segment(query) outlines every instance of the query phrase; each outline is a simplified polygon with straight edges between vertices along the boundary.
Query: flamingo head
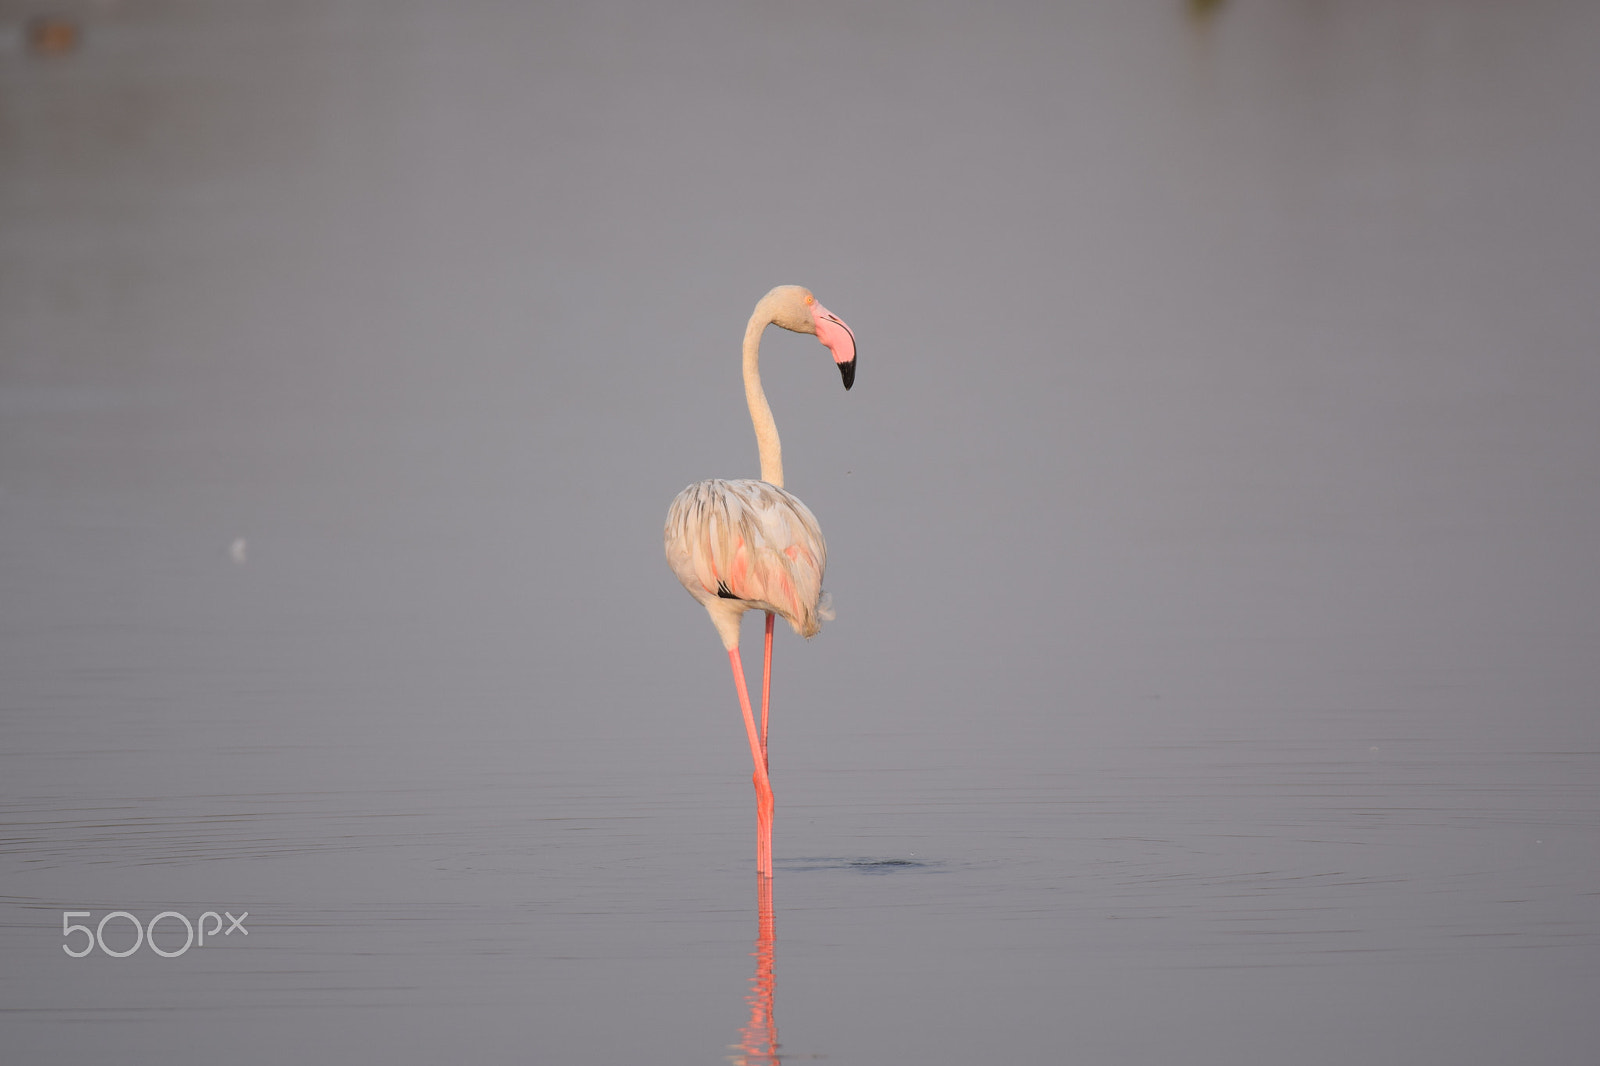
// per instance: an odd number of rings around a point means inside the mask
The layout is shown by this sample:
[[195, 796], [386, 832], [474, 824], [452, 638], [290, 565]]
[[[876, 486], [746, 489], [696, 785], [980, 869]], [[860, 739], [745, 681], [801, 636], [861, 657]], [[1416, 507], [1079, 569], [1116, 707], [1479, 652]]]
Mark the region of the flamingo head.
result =
[[856, 363], [856, 347], [854, 335], [844, 322], [821, 305], [810, 291], [800, 286], [788, 285], [774, 288], [762, 301], [773, 304], [772, 322], [788, 330], [817, 336], [820, 342], [830, 350], [839, 369], [846, 389], [850, 389], [853, 383]]

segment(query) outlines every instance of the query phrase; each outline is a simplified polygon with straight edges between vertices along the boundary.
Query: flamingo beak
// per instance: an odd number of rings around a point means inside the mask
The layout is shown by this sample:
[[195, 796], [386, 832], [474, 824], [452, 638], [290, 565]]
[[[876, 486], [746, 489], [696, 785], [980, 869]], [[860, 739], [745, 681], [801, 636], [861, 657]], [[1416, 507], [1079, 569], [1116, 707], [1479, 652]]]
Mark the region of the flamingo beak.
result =
[[848, 391], [853, 384], [856, 364], [856, 344], [853, 334], [844, 322], [817, 303], [811, 307], [818, 340], [831, 351], [842, 376], [844, 386]]

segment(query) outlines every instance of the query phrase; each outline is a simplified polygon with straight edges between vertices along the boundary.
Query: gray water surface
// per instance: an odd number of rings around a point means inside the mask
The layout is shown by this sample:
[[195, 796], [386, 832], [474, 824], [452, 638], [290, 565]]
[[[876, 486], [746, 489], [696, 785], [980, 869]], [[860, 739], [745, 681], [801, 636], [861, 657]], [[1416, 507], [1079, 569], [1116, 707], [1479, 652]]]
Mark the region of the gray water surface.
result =
[[[83, 32], [65, 54], [30, 54], [20, 29], [35, 8], [0, 2], [0, 1033], [7, 1063], [767, 1063], [848, 1063], [1587, 1064], [1600, 1044], [1600, 489], [1600, 212], [1597, 197], [1600, 8], [1579, 2], [900, 4], [127, 3], [61, 5]], [[774, 685], [775, 878], [770, 913], [758, 905], [748, 750], [719, 642], [660, 558], [665, 505], [689, 481], [757, 473], [737, 363], [745, 316], [768, 287], [802, 282], [856, 331], [861, 367], [848, 395], [813, 339], [769, 330], [762, 355], [790, 481], [826, 529], [838, 619], [809, 644], [779, 632]], [[112, 911], [249, 916], [177, 957], [64, 953]], [[135, 943], [120, 917], [102, 930], [112, 953]], [[176, 952], [184, 931], [168, 917], [154, 943]]]

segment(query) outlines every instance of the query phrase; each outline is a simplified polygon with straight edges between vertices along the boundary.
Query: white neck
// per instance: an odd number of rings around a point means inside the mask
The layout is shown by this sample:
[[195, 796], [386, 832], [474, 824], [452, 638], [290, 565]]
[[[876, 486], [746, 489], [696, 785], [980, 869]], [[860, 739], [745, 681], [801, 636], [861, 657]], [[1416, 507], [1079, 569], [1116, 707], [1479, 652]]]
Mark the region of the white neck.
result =
[[780, 441], [773, 416], [761, 384], [759, 373], [759, 348], [761, 335], [773, 319], [773, 311], [764, 298], [757, 306], [748, 324], [743, 345], [743, 375], [748, 405], [757, 440], [761, 469], [761, 480], [782, 488], [784, 484]]

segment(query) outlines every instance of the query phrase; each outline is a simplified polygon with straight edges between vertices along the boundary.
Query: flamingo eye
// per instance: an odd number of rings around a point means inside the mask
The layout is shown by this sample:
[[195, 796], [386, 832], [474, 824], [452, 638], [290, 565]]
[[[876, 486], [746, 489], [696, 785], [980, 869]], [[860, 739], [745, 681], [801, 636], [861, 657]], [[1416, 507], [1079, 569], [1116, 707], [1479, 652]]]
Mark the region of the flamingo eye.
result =
[[808, 294], [805, 298], [805, 303], [808, 307], [816, 303], [815, 299], [813, 295]]

